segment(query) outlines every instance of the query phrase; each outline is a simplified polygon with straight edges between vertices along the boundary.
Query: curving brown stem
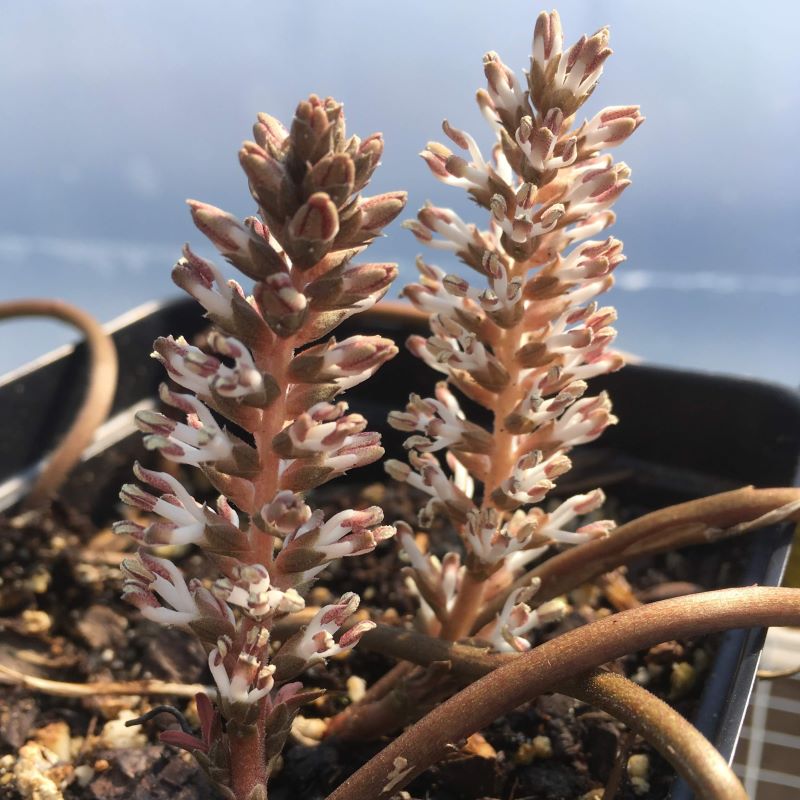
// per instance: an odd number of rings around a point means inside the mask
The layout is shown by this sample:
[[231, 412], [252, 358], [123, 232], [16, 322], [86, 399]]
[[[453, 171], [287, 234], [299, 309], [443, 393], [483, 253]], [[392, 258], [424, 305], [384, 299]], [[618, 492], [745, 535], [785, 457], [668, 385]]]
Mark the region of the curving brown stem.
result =
[[[671, 506], [648, 514], [621, 526], [607, 537], [571, 548], [549, 559], [522, 576], [485, 606], [473, 628], [477, 630], [491, 620], [500, 610], [508, 594], [514, 589], [529, 585], [532, 578], [539, 578], [542, 583], [531, 604], [538, 604], [568, 591], [639, 556], [652, 555], [710, 541], [725, 530], [756, 519], [800, 499], [800, 488], [756, 489], [750, 486]], [[800, 520], [800, 512], [796, 511], [789, 518]]]
[[61, 300], [49, 299], [21, 299], [0, 303], [0, 319], [28, 316], [55, 318], [76, 327], [86, 336], [90, 357], [90, 372], [86, 394], [74, 422], [39, 474], [25, 500], [25, 508], [35, 508], [47, 504], [56, 492], [91, 441], [96, 429], [106, 418], [111, 408], [117, 384], [118, 364], [116, 351], [113, 341], [94, 317], [81, 309]]
[[[609, 713], [633, 731], [648, 740], [687, 782], [701, 798], [717, 798], [721, 800], [747, 800], [741, 784], [726, 762], [706, 738], [666, 703], [624, 677], [611, 673], [596, 670], [588, 674], [557, 684], [556, 690]], [[448, 643], [414, 632], [380, 626], [364, 638], [362, 646], [424, 665], [436, 662], [449, 662], [452, 676], [467, 684], [518, 658], [520, 654], [491, 654], [486, 649]], [[359, 721], [356, 713], [353, 725]]]
[[747, 795], [740, 781], [730, 768], [727, 762], [702, 734], [666, 703], [628, 679], [612, 673], [596, 670], [586, 676], [574, 679], [557, 687], [559, 691], [602, 710], [624, 723], [627, 727], [647, 740], [675, 769], [683, 777], [699, 798], [718, 800], [747, 800]]
[[[775, 511], [800, 498], [800, 489], [755, 489], [748, 487], [669, 507], [643, 516], [618, 528], [611, 536], [570, 549], [550, 559], [524, 576], [484, 607], [472, 629], [477, 630], [492, 619], [511, 590], [529, 583], [533, 576], [542, 578], [542, 587], [532, 602], [542, 602], [617, 567], [634, 555], [651, 554], [709, 541], [711, 531], [747, 524]], [[408, 668], [396, 669], [382, 679], [381, 697], [367, 697], [343, 710], [331, 721], [330, 734], [359, 737], [360, 730], [376, 730], [389, 719], [386, 683], [393, 687], [396, 678], [407, 676]], [[405, 654], [404, 642], [396, 640], [412, 634], [380, 626], [364, 638], [362, 646], [408, 661], [417, 660]], [[447, 646], [443, 644], [426, 662], [448, 660]], [[431, 638], [422, 637], [417, 644], [428, 652], [432, 652]], [[457, 636], [444, 636], [451, 639], [462, 638], [468, 630], [459, 630]], [[395, 728], [401, 727], [401, 716], [395, 714]], [[474, 652], [474, 648], [464, 648], [464, 658], [469, 650]]]
[[[668, 640], [693, 637], [732, 628], [792, 625], [800, 625], [800, 589], [750, 587], [709, 592], [664, 601], [618, 613], [568, 632], [533, 649], [472, 684], [439, 706], [395, 740], [329, 795], [327, 800], [379, 800], [399, 791], [415, 777], [445, 756], [451, 743], [460, 741], [522, 704], [609, 661]], [[397, 775], [399, 765], [404, 775], [395, 782], [388, 777]]]

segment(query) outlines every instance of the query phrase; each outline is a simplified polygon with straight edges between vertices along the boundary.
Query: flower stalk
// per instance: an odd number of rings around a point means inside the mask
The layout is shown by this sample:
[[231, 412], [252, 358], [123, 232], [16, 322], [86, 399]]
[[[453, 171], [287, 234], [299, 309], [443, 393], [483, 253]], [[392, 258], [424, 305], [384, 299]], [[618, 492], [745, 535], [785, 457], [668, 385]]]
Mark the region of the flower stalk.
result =
[[[214, 326], [203, 349], [171, 335], [157, 339], [153, 352], [179, 390], [163, 384], [160, 398], [180, 416], [144, 411], [136, 416], [146, 447], [170, 461], [198, 468], [220, 494], [214, 505], [198, 502], [178, 478], [137, 465], [134, 471], [141, 483], [123, 486], [122, 501], [153, 516], [149, 523], [125, 519], [115, 529], [134, 538], [144, 549], [123, 564], [125, 597], [153, 622], [189, 628], [202, 640], [217, 692], [214, 704], [203, 695], [202, 739], [182, 738], [173, 742], [193, 752], [223, 793], [236, 800], [266, 800], [268, 779], [299, 707], [319, 694], [303, 691], [298, 678], [309, 667], [352, 648], [374, 624], [364, 619], [344, 630], [360, 601], [351, 591], [316, 612], [302, 629], [279, 645], [270, 633], [276, 621], [305, 607], [304, 594], [320, 572], [334, 559], [365, 554], [395, 533], [378, 507], [340, 512], [327, 520], [305, 502], [305, 492], [381, 457], [380, 435], [368, 431], [365, 417], [349, 412], [341, 393], [367, 379], [398, 351], [392, 341], [360, 334], [338, 342], [330, 333], [346, 318], [373, 306], [385, 293], [398, 271], [395, 264], [355, 263], [358, 256], [405, 205], [405, 193], [396, 192], [370, 197], [360, 195], [379, 162], [383, 147], [381, 136], [346, 137], [342, 105], [313, 95], [299, 104], [289, 130], [269, 115], [258, 115], [253, 140], [242, 145], [240, 160], [259, 214], [242, 221], [207, 203], [189, 200], [193, 221], [228, 262], [254, 282], [251, 294], [186, 245], [172, 273], [176, 283], [200, 302]], [[152, 547], [189, 544], [199, 547], [216, 566], [220, 577], [211, 585], [184, 578], [176, 564], [147, 552]]]
[[[613, 107], [578, 125], [575, 114], [593, 91], [610, 53], [606, 28], [564, 50], [559, 16], [543, 13], [536, 23], [527, 90], [495, 52], [483, 57], [487, 88], [478, 92], [479, 105], [496, 138], [488, 159], [471, 135], [444, 120], [443, 133], [463, 155], [438, 142], [430, 142], [421, 155], [437, 180], [465, 190], [487, 213], [487, 229], [465, 222], [451, 209], [426, 204], [407, 226], [422, 244], [454, 254], [478, 275], [478, 284], [418, 259], [421, 280], [403, 290], [417, 309], [430, 315], [430, 337], [411, 336], [408, 349], [444, 377], [432, 398], [411, 397], [405, 410], [390, 414], [389, 424], [407, 433], [408, 464], [392, 459], [385, 464], [390, 476], [423, 491], [429, 497], [419, 516], [419, 526], [429, 527], [437, 515], [448, 516], [463, 546], [441, 555], [420, 552], [412, 531], [402, 526], [399, 542], [409, 560], [408, 579], [420, 601], [419, 629], [452, 641], [477, 633], [499, 649], [515, 651], [530, 648], [528, 633], [565, 612], [565, 602], [535, 612], [527, 603], [539, 585], [530, 581], [516, 593], [508, 590], [530, 562], [559, 546], [577, 546], [608, 535], [614, 523], [600, 519], [574, 530], [573, 521], [596, 510], [604, 500], [601, 490], [569, 498], [549, 513], [539, 506], [572, 465], [567, 453], [577, 445], [593, 441], [615, 420], [606, 393], [587, 397], [587, 379], [622, 367], [622, 358], [613, 351], [615, 309], [598, 305], [596, 298], [613, 285], [612, 272], [624, 259], [618, 239], [590, 240], [614, 221], [611, 205], [629, 184], [630, 169], [602, 152], [625, 140], [644, 121], [636, 106]], [[456, 391], [488, 410], [492, 421], [487, 430], [467, 419]], [[341, 719], [332, 722], [334, 731], [346, 728]], [[495, 620], [485, 619], [490, 606]]]
[[[607, 395], [587, 396], [587, 379], [622, 367], [622, 358], [611, 350], [616, 312], [595, 300], [613, 284], [612, 271], [625, 259], [617, 239], [588, 240], [614, 222], [611, 206], [629, 184], [629, 169], [602, 152], [623, 142], [644, 121], [636, 106], [612, 107], [579, 124], [575, 115], [594, 89], [610, 53], [606, 28], [564, 50], [558, 14], [539, 16], [534, 36], [530, 70], [525, 88], [495, 52], [483, 58], [488, 87], [478, 92], [478, 103], [496, 138], [489, 158], [484, 157], [474, 139], [445, 120], [442, 129], [457, 151], [435, 141], [421, 153], [436, 179], [466, 191], [488, 214], [486, 230], [465, 222], [452, 210], [427, 204], [407, 226], [423, 244], [452, 253], [478, 274], [479, 285], [419, 259], [420, 282], [404, 289], [415, 307], [430, 314], [430, 337], [412, 336], [407, 344], [412, 352], [445, 376], [433, 399], [412, 396], [405, 411], [391, 414], [389, 424], [408, 433], [409, 465], [388, 461], [389, 475], [423, 490], [430, 497], [418, 520], [426, 528], [437, 514], [446, 514], [461, 537], [464, 550], [443, 557], [453, 566], [454, 584], [445, 602], [432, 602], [435, 583], [446, 579], [428, 555], [413, 552], [413, 535], [399, 537], [412, 565], [409, 574], [420, 595], [427, 632], [458, 640], [485, 627], [485, 608], [499, 612], [526, 564], [559, 546], [578, 546], [608, 535], [614, 523], [599, 520], [574, 530], [570, 523], [600, 507], [604, 497], [599, 490], [570, 498], [548, 514], [539, 506], [570, 467], [569, 450], [597, 438], [615, 421]], [[520, 594], [496, 624], [506, 632], [492, 639], [502, 649], [529, 648], [527, 639], [510, 631], [538, 625]], [[487, 430], [468, 420], [452, 388], [489, 410], [492, 421]]]

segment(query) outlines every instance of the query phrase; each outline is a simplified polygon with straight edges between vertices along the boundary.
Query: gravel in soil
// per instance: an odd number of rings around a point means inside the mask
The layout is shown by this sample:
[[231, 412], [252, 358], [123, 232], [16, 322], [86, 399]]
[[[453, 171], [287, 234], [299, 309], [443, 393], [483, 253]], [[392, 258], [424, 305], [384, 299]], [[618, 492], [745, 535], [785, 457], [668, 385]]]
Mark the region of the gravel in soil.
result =
[[[94, 800], [120, 798], [214, 798], [216, 794], [189, 755], [157, 742], [157, 732], [174, 724], [167, 713], [142, 728], [125, 728], [124, 721], [159, 703], [173, 703], [195, 723], [193, 702], [185, 699], [118, 696], [63, 697], [14, 685], [14, 675], [77, 683], [154, 679], [185, 683], [210, 683], [203, 649], [190, 634], [150, 624], [120, 600], [119, 564], [132, 545], [58, 503], [50, 512], [0, 519], [0, 799]], [[538, 697], [455, 749], [451, 758], [418, 778], [408, 789], [413, 798], [539, 800], [588, 798], [604, 785], [617, 758], [622, 727], [606, 715], [565, 696]], [[620, 608], [631, 594], [643, 600], [715, 586], [720, 574], [715, 555], [697, 554], [674, 554], [637, 565], [595, 586], [584, 587], [570, 596], [573, 611], [560, 623], [539, 633], [545, 639]], [[271, 800], [322, 798], [383, 746], [381, 742], [342, 744], [332, 739], [313, 746], [292, 739], [284, 752], [282, 764], [270, 783]], [[687, 714], [697, 699], [711, 643], [670, 642], [607, 665], [638, 680]], [[414, 612], [413, 602], [404, 591], [392, 544], [371, 554], [336, 565], [315, 587], [312, 601], [321, 602], [345, 589], [359, 592], [368, 607], [380, 599], [401, 616]], [[327, 689], [327, 694], [302, 712], [307, 717], [328, 717], [348, 705], [348, 679], [357, 674], [370, 684], [393, 665], [389, 660], [357, 648], [347, 659], [332, 659], [327, 669], [317, 668], [308, 673], [305, 683]], [[414, 520], [418, 499], [405, 487], [373, 485], [343, 492], [341, 485], [318, 493], [315, 501], [329, 512], [357, 505], [382, 504], [388, 520]], [[635, 740], [628, 754], [649, 757], [647, 780], [635, 786], [627, 779], [616, 798], [666, 798], [672, 775], [669, 767], [643, 743]], [[198, 554], [189, 550], [173, 554], [185, 573], [208, 578], [206, 564]], [[628, 505], [611, 510], [621, 522], [647, 510]], [[429, 534], [434, 547], [448, 541], [449, 535], [445, 527]]]

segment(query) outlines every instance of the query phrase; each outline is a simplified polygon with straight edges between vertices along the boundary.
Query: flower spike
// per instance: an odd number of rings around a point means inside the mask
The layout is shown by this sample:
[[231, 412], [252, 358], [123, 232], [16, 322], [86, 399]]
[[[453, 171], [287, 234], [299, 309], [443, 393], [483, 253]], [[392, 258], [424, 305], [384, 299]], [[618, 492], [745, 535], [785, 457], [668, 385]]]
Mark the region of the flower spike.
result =
[[[444, 144], [430, 141], [421, 155], [437, 180], [467, 192], [487, 213], [483, 230], [447, 208], [426, 204], [406, 227], [426, 246], [455, 255], [479, 274], [469, 279], [418, 259], [419, 281], [403, 290], [414, 306], [429, 316], [430, 336], [412, 335], [407, 344], [411, 352], [444, 377], [432, 399], [412, 394], [405, 408], [389, 414], [391, 426], [407, 434], [408, 463], [390, 459], [385, 466], [390, 476], [420, 490], [426, 498], [418, 520], [426, 528], [440, 512], [447, 515], [459, 535], [460, 546], [439, 559], [421, 554], [406, 531], [399, 536], [412, 565], [411, 583], [420, 598], [421, 618], [430, 631], [435, 616], [446, 639], [470, 634], [486, 600], [511, 585], [531, 561], [558, 547], [575, 546], [612, 532], [613, 523], [595, 518], [580, 526], [577, 517], [596, 512], [604, 497], [599, 490], [563, 499], [548, 514], [539, 506], [555, 490], [558, 478], [571, 468], [570, 449], [594, 441], [616, 420], [607, 394], [587, 395], [591, 378], [621, 368], [623, 359], [613, 351], [615, 311], [596, 300], [613, 285], [613, 272], [624, 260], [620, 241], [591, 239], [615, 221], [611, 207], [630, 183], [630, 168], [603, 152], [624, 142], [644, 121], [637, 105], [611, 106], [576, 126], [576, 114], [593, 92], [611, 53], [607, 28], [565, 47], [559, 14], [542, 12], [536, 20], [526, 88], [494, 51], [483, 57], [486, 87], [477, 93], [478, 106], [496, 136], [490, 158], [484, 158], [473, 137], [445, 120], [444, 133], [461, 154]], [[529, 646], [524, 636], [541, 622], [518, 593], [508, 597], [498, 620], [479, 633], [497, 648], [519, 650]], [[457, 391], [486, 409], [490, 417], [487, 428], [456, 398]], [[445, 562], [458, 578], [443, 586]]]
[[398, 351], [393, 341], [364, 333], [339, 341], [329, 334], [345, 319], [374, 305], [386, 292], [397, 273], [396, 264], [356, 263], [355, 259], [405, 207], [405, 192], [363, 195], [383, 151], [382, 136], [347, 137], [341, 104], [313, 95], [299, 104], [289, 127], [262, 113], [238, 154], [258, 215], [242, 220], [205, 202], [188, 201], [194, 223], [233, 267], [254, 283], [248, 291], [186, 245], [173, 271], [173, 281], [199, 302], [214, 327], [199, 342], [166, 335], [155, 340], [153, 354], [179, 389], [165, 383], [159, 391], [165, 410], [142, 410], [135, 416], [147, 450], [174, 464], [202, 471], [198, 492], [210, 483], [220, 494], [214, 508], [195, 499], [186, 488], [184, 470], [157, 471], [137, 465], [133, 472], [143, 485], [125, 484], [120, 497], [137, 513], [114, 527], [148, 547], [194, 547], [207, 556], [219, 574], [209, 586], [184, 578], [177, 563], [143, 552], [124, 563], [124, 596], [150, 621], [190, 628], [203, 643], [217, 692], [214, 704], [203, 695], [201, 740], [184, 731], [167, 735], [164, 740], [193, 750], [226, 797], [247, 800], [267, 797], [266, 782], [299, 707], [318, 695], [286, 680], [352, 647], [375, 624], [363, 618], [347, 629], [342, 627], [358, 606], [358, 596], [351, 592], [320, 611], [302, 633], [284, 643], [271, 640], [275, 622], [305, 608], [305, 594], [320, 572], [336, 559], [366, 554], [395, 533], [378, 507], [342, 510], [327, 519], [304, 501], [303, 492], [383, 456], [379, 437], [360, 413], [349, 413], [339, 394], [368, 379]]

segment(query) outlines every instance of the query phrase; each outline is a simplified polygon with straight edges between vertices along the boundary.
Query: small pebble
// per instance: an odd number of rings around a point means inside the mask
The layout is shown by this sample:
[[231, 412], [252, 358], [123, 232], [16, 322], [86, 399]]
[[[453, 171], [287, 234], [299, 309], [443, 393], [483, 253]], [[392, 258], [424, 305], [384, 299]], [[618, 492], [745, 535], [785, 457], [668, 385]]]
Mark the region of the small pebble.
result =
[[630, 756], [627, 762], [627, 772], [632, 787], [635, 794], [639, 795], [643, 795], [648, 792], [650, 787], [649, 780], [650, 762], [648, 756], [644, 754], [635, 754]]
[[23, 610], [21, 617], [22, 627], [25, 634], [32, 635], [38, 635], [46, 633], [52, 627], [52, 621], [49, 615], [43, 611], [32, 609]]
[[137, 714], [130, 710], [121, 710], [117, 718], [108, 722], [104, 725], [99, 737], [101, 747], [115, 748], [142, 747], [146, 742], [146, 736], [142, 733], [141, 726], [125, 727], [125, 721], [136, 718]]
[[694, 667], [687, 662], [677, 662], [672, 664], [672, 670], [670, 676], [670, 699], [676, 699], [684, 696], [694, 687], [697, 677], [697, 673]]
[[525, 765], [529, 764], [536, 759], [551, 758], [553, 754], [552, 744], [549, 737], [541, 735], [535, 737], [531, 740], [522, 744], [518, 749], [514, 756], [515, 763]]
[[54, 721], [35, 731], [34, 736], [35, 741], [40, 745], [56, 755], [59, 761], [68, 762], [71, 757], [71, 746], [70, 729], [66, 722], [62, 721]]
[[79, 786], [84, 787], [90, 783], [95, 774], [95, 770], [87, 764], [76, 766], [74, 772], [74, 779], [78, 784]]
[[353, 675], [347, 679], [346, 684], [348, 696], [352, 703], [357, 703], [363, 698], [366, 692], [366, 681], [359, 676]]

